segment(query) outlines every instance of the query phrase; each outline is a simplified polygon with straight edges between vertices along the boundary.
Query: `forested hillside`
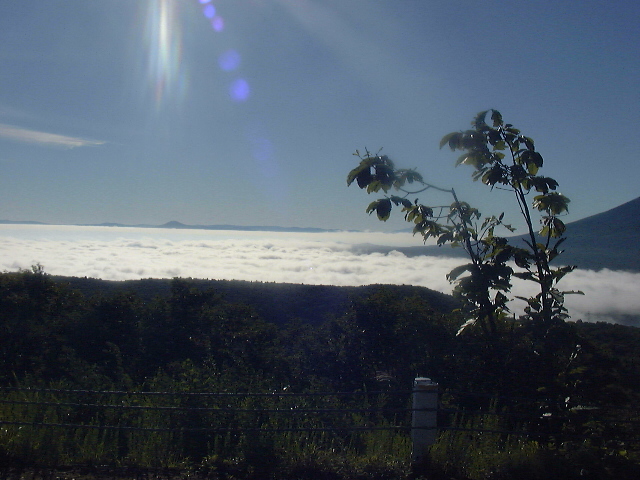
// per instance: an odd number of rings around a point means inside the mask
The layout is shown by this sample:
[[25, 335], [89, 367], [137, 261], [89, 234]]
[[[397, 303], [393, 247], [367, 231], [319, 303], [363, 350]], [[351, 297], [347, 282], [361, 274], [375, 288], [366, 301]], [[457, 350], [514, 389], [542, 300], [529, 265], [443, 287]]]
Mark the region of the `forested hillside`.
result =
[[[30, 271], [0, 274], [0, 386], [5, 387], [49, 387], [94, 390], [152, 391], [156, 390], [189, 392], [226, 391], [348, 392], [410, 389], [415, 376], [427, 376], [438, 382], [446, 398], [461, 390], [494, 398], [544, 398], [570, 409], [586, 405], [605, 405], [631, 409], [640, 399], [640, 329], [609, 324], [566, 323], [555, 325], [542, 340], [523, 325], [504, 323], [498, 343], [489, 344], [479, 331], [468, 329], [461, 335], [455, 335], [464, 320], [449, 312], [455, 301], [422, 288], [381, 286], [357, 288], [320, 287], [232, 282], [210, 282], [182, 279], [115, 283], [83, 279], [54, 279], [37, 267]], [[601, 461], [604, 455], [616, 465], [637, 462], [637, 445], [610, 444], [606, 450], [589, 446], [589, 462]], [[496, 402], [468, 398], [461, 405], [471, 409], [496, 408]], [[10, 437], [0, 437], [0, 451], [13, 452]], [[624, 433], [610, 433], [627, 438], [632, 424], [624, 423]], [[555, 444], [553, 456], [570, 454]], [[450, 477], [459, 466], [449, 465]]]
[[[214, 280], [188, 279], [189, 286], [200, 291], [213, 290], [222, 295], [227, 302], [248, 305], [255, 309], [262, 319], [279, 324], [296, 319], [314, 325], [318, 325], [331, 318], [342, 315], [354, 300], [366, 298], [381, 287], [374, 285], [354, 287], [350, 286], [312, 285], [281, 283], [272, 283], [231, 280]], [[55, 281], [65, 284], [89, 297], [97, 294], [106, 295], [117, 293], [132, 293], [146, 301], [169, 296], [175, 280], [161, 279], [151, 279], [120, 281], [111, 281], [89, 278], [67, 277], [52, 277]], [[400, 296], [416, 296], [422, 298], [435, 310], [441, 313], [449, 313], [459, 305], [451, 296], [425, 288], [408, 285], [386, 285], [385, 289], [393, 292]]]
[[[147, 280], [128, 282], [108, 282], [86, 279], [54, 279], [38, 269], [34, 272], [4, 273], [0, 278], [3, 339], [1, 375], [7, 383], [29, 375], [46, 382], [63, 378], [81, 383], [86, 381], [88, 372], [102, 383], [142, 382], [160, 369], [173, 369], [185, 360], [243, 373], [258, 372], [271, 383], [306, 388], [316, 385], [331, 389], [352, 389], [375, 383], [376, 371], [395, 371], [400, 385], [409, 386], [415, 374], [438, 374], [430, 363], [443, 361], [446, 345], [452, 341], [458, 322], [446, 314], [455, 304], [451, 298], [422, 288], [383, 286], [348, 288], [189, 280]], [[430, 298], [438, 308], [431, 307]]]

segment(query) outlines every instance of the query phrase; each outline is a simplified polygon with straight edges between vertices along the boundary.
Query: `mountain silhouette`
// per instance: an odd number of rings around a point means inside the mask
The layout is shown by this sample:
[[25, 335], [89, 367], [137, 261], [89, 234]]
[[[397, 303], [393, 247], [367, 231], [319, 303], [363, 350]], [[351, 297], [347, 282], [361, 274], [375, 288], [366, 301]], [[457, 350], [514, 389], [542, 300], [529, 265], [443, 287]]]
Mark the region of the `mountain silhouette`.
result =
[[567, 224], [566, 239], [562, 246], [565, 251], [559, 258], [560, 262], [576, 265], [580, 268], [597, 270], [605, 268], [616, 270], [640, 271], [640, 197], [607, 211]]
[[177, 221], [170, 221], [166, 223], [157, 227], [158, 228], [183, 228], [181, 229], [188, 228], [194, 228]]
[[[598, 270], [605, 269], [631, 271], [636, 272], [640, 271], [640, 197], [607, 211], [576, 221], [567, 223], [566, 241], [559, 247], [565, 251], [555, 260], [555, 264], [575, 265], [582, 269]], [[358, 253], [386, 253], [396, 250], [410, 257], [421, 255], [434, 255], [459, 258], [466, 257], [466, 252], [461, 248], [440, 247], [436, 246], [390, 247], [365, 244], [367, 245], [358, 245], [353, 249]], [[520, 235], [511, 238], [512, 244], [525, 246], [523, 242], [528, 236]]]

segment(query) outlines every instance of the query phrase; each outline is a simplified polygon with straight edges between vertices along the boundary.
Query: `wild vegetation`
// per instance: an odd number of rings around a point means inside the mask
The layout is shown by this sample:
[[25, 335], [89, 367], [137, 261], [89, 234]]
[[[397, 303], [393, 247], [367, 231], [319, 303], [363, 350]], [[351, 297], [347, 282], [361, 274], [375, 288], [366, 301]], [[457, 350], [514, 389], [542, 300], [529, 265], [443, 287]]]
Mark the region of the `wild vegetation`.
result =
[[[387, 155], [355, 152], [361, 163], [348, 174], [347, 185], [354, 183], [369, 193], [383, 192], [385, 196], [368, 204], [367, 213], [375, 213], [383, 222], [389, 218], [394, 205], [401, 208], [406, 221], [414, 225], [412, 233], [421, 235], [426, 241], [432, 238], [440, 245], [450, 244], [462, 248], [470, 261], [449, 272], [448, 278], [455, 286], [454, 291], [462, 303], [467, 320], [462, 328], [476, 324], [483, 330], [489, 342], [494, 342], [499, 335], [500, 324], [510, 315], [509, 295], [514, 277], [536, 285], [538, 293], [528, 298], [518, 297], [526, 303], [525, 312], [519, 319], [538, 331], [542, 341], [546, 331], [569, 317], [564, 304], [564, 295], [577, 292], [559, 290], [556, 284], [576, 267], [570, 265], [552, 266], [552, 261], [560, 255], [566, 227], [560, 216], [568, 211], [569, 198], [556, 191], [559, 183], [552, 178], [538, 174], [544, 162], [532, 139], [524, 135], [511, 124], [505, 123], [498, 110], [482, 111], [472, 120], [473, 129], [445, 134], [439, 146], [464, 151], [455, 164], [473, 167], [472, 177], [493, 189], [507, 191], [515, 202], [526, 226], [526, 233], [522, 245], [515, 245], [509, 238], [495, 234], [498, 227], [513, 233], [513, 228], [504, 222], [504, 213], [485, 217], [467, 202], [459, 200], [455, 190], [439, 187], [427, 181], [414, 169], [398, 169]], [[426, 205], [410, 196], [435, 190], [450, 194], [452, 203], [448, 205]], [[541, 213], [539, 231], [534, 224], [533, 210]], [[529, 207], [529, 195], [535, 194]], [[491, 125], [485, 119], [490, 113]], [[396, 191], [400, 195], [391, 195], [389, 191]]]
[[[411, 475], [410, 442], [405, 429], [351, 432], [338, 429], [352, 423], [385, 427], [408, 424], [408, 395], [414, 376], [428, 376], [440, 383], [443, 406], [459, 413], [443, 413], [442, 426], [469, 430], [443, 430], [431, 453], [428, 478], [490, 478], [506, 478], [525, 469], [530, 479], [556, 472], [555, 478], [576, 478], [580, 471], [590, 471], [599, 478], [627, 478], [638, 463], [638, 403], [640, 370], [637, 360], [640, 331], [632, 327], [567, 323], [554, 335], [559, 346], [580, 344], [580, 351], [568, 360], [561, 357], [554, 363], [543, 362], [531, 347], [535, 337], [529, 329], [511, 329], [491, 351], [502, 363], [487, 355], [487, 346], [481, 330], [456, 336], [464, 318], [432, 309], [425, 294], [417, 295], [415, 289], [377, 286], [339, 306], [320, 324], [309, 323], [283, 313], [279, 322], [263, 320], [252, 306], [231, 302], [201, 281], [174, 279], [165, 292], [166, 282], [157, 280], [158, 294], [152, 294], [154, 281], [127, 283], [127, 289], [86, 294], [36, 268], [28, 271], [0, 274], [1, 382], [0, 425], [0, 457], [5, 467], [81, 465], [94, 469], [102, 465], [186, 469], [219, 478], [405, 478]], [[272, 392], [276, 393], [361, 392], [354, 397], [215, 397], [204, 402], [200, 397], [162, 397], [139, 392], [214, 393]], [[347, 409], [336, 417], [321, 415], [279, 416], [253, 412], [256, 406], [266, 410]], [[238, 427], [242, 421], [265, 432], [213, 432], [181, 430], [185, 425]], [[115, 425], [120, 429], [37, 428], [9, 423], [18, 418], [24, 423]], [[526, 425], [516, 417], [494, 416], [490, 412], [523, 412], [552, 421]], [[577, 408], [604, 405], [621, 409], [593, 412]], [[538, 434], [533, 437], [502, 433], [524, 429]], [[91, 409], [97, 404], [120, 405], [120, 409]], [[369, 412], [381, 404], [397, 413]], [[326, 428], [319, 431], [295, 431], [310, 427]], [[127, 430], [139, 426], [156, 431]], [[239, 282], [237, 290], [251, 287]], [[274, 433], [276, 427], [291, 431]], [[196, 410], [204, 406], [218, 410]]]

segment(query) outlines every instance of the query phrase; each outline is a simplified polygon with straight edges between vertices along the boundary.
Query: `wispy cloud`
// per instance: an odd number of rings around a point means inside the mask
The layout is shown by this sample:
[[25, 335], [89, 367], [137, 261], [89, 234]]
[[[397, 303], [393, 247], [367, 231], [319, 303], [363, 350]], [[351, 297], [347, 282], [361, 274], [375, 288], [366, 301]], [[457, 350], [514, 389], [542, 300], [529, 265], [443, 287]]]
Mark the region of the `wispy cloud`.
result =
[[16, 141], [54, 147], [60, 147], [69, 149], [79, 147], [98, 146], [104, 144], [105, 142], [76, 137], [67, 136], [45, 132], [4, 124], [0, 124], [0, 137]]
[[[445, 275], [464, 260], [444, 257], [426, 256], [408, 257], [399, 252], [362, 254], [352, 247], [356, 244], [373, 240], [403, 243], [411, 237], [400, 234], [359, 234], [351, 233], [295, 235], [291, 234], [256, 232], [177, 231], [154, 229], [55, 227], [21, 227], [0, 225], [0, 270], [11, 271], [41, 263], [50, 274], [101, 278], [111, 280], [184, 277], [336, 285], [405, 284], [424, 286], [445, 293], [451, 293], [452, 288]], [[634, 286], [640, 285], [640, 274], [607, 270], [599, 271], [578, 270], [563, 280], [562, 288], [569, 290], [583, 290], [586, 296], [567, 296], [567, 304], [573, 319], [636, 324], [640, 315], [640, 299]], [[529, 294], [523, 285], [515, 284], [513, 295]]]

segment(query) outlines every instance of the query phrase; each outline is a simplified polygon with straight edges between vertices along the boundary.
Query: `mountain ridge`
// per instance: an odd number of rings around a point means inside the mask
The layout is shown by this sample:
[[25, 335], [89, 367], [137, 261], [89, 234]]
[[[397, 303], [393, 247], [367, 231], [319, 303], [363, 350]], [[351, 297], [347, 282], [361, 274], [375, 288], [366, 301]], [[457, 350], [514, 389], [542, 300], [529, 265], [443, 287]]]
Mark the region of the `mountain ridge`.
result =
[[137, 228], [180, 229], [215, 230], [250, 231], [283, 232], [304, 232], [309, 233], [338, 232], [344, 230], [334, 229], [326, 229], [314, 227], [293, 227], [269, 226], [246, 226], [222, 224], [206, 225], [189, 225], [173, 220], [161, 225], [141, 224], [125, 224], [114, 222], [106, 222], [95, 224], [53, 224], [44, 222], [28, 221], [0, 220], [0, 224], [11, 225], [27, 225], [58, 226], [63, 225], [89, 227]]
[[[572, 222], [567, 223], [566, 240], [563, 244], [564, 251], [555, 263], [575, 265], [582, 269], [599, 270], [604, 269], [640, 272], [640, 197], [606, 211]], [[360, 244], [353, 249], [358, 253], [388, 253], [395, 250], [409, 257], [427, 255], [459, 258], [466, 257], [466, 252], [461, 248], [455, 248], [436, 246], [387, 247], [368, 244]], [[507, 237], [516, 244], [528, 238], [524, 235]]]

